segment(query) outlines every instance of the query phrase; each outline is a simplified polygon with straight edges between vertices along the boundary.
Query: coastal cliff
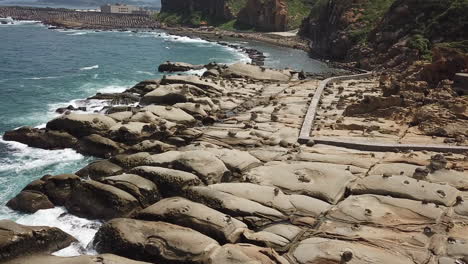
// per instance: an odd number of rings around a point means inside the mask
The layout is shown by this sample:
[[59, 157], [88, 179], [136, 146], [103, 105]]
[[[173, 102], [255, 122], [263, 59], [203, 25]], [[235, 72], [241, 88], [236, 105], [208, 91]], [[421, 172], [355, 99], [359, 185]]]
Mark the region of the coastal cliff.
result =
[[224, 20], [232, 19], [233, 15], [228, 4], [228, 0], [161, 0], [161, 13], [175, 13], [180, 14], [187, 15], [195, 13], [199, 13], [204, 16]]
[[238, 21], [245, 24], [250, 25], [260, 30], [267, 31], [284, 31], [288, 30], [288, 10], [287, 5], [285, 0], [270, 0], [266, 1], [258, 0], [249, 0], [247, 4], [240, 12], [238, 16]]

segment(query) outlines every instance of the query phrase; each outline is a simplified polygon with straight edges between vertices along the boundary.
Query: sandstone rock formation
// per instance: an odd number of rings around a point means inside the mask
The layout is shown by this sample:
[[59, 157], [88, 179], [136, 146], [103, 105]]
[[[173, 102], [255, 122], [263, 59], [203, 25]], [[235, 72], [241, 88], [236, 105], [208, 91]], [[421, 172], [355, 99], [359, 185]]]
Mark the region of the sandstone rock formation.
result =
[[238, 17], [238, 22], [246, 24], [252, 26], [259, 30], [264, 31], [285, 31], [289, 30], [288, 25], [288, 15], [287, 0], [248, 0], [246, 6], [239, 12]]

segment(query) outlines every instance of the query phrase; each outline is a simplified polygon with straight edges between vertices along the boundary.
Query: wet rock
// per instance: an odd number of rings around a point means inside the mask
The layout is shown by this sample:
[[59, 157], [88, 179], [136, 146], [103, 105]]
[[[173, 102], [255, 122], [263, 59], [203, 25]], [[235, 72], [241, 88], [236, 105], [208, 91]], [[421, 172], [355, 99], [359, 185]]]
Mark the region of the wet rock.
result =
[[56, 149], [73, 148], [77, 144], [78, 140], [73, 136], [66, 132], [54, 131], [29, 127], [22, 127], [13, 131], [8, 131], [4, 134], [3, 139], [7, 141], [16, 141], [27, 145], [31, 147], [35, 147], [45, 149]]
[[358, 180], [350, 189], [353, 194], [368, 194], [387, 195], [398, 198], [403, 198], [433, 203], [448, 206], [454, 205], [457, 199], [461, 194], [457, 189], [448, 185], [436, 184], [425, 181], [421, 181], [405, 176], [394, 176], [386, 178], [378, 175], [372, 175]]
[[204, 183], [208, 184], [221, 182], [223, 179], [227, 179], [230, 177], [231, 173], [226, 167], [224, 163], [213, 154], [206, 151], [198, 150], [200, 151], [172, 151], [160, 154], [152, 155], [145, 160], [145, 165], [167, 167], [169, 166], [173, 168], [178, 169], [196, 174]]
[[65, 203], [65, 207], [69, 210], [69, 212], [78, 216], [93, 219], [110, 219], [118, 217], [126, 217], [131, 215], [137, 210], [141, 209], [139, 202], [135, 197], [124, 191], [113, 186], [101, 183], [91, 180], [81, 182], [81, 184], [74, 188], [69, 200]]
[[158, 190], [157, 186], [153, 182], [146, 179], [137, 175], [131, 174], [122, 174], [120, 175], [102, 178], [100, 181], [104, 183], [118, 188], [125, 191], [133, 196], [139, 200], [141, 207], [145, 208], [146, 207], [160, 200], [161, 197]]
[[127, 90], [127, 92], [141, 94], [139, 95], [143, 95], [155, 89], [159, 86], [160, 80], [156, 79], [158, 80], [148, 80], [142, 81], [137, 84], [131, 88]]
[[121, 153], [123, 150], [122, 145], [112, 140], [96, 134], [93, 134], [80, 139], [78, 147], [78, 152], [85, 154], [105, 158]]
[[198, 232], [191, 229], [163, 222], [153, 222], [130, 219], [117, 218], [110, 221], [105, 224], [100, 228], [95, 237], [94, 244], [98, 252], [105, 253], [112, 253], [138, 260], [143, 260], [158, 263], [202, 263], [219, 245], [216, 241]]
[[159, 65], [158, 70], [160, 72], [182, 72], [192, 70], [198, 70], [203, 68], [203, 65], [193, 65], [188, 63], [180, 62], [172, 62], [168, 61]]
[[137, 216], [138, 219], [153, 221], [163, 221], [191, 228], [202, 233], [218, 240], [223, 243], [227, 242], [234, 243], [238, 241], [242, 232], [247, 229], [246, 225], [240, 221], [227, 215], [201, 204], [190, 201], [181, 197], [173, 197], [171, 198], [164, 199], [153, 205], [139, 212]]
[[123, 168], [113, 163], [108, 160], [99, 160], [91, 163], [85, 167], [79, 170], [76, 174], [77, 175], [81, 177], [89, 177], [94, 180], [96, 180], [102, 177], [104, 177], [121, 174], [123, 172]]
[[111, 105], [129, 105], [138, 102], [140, 99], [140, 97], [136, 95], [129, 93], [123, 92], [125, 93], [98, 93], [94, 96], [91, 97], [87, 99], [90, 100], [94, 99], [99, 100], [109, 100], [111, 101]]
[[117, 123], [114, 119], [113, 119], [104, 115], [98, 114], [80, 114], [71, 113], [71, 114], [62, 116], [51, 121], [47, 123], [47, 128], [52, 130], [65, 131], [76, 137], [81, 137], [90, 135], [94, 133], [104, 133]]
[[184, 189], [190, 186], [195, 186], [203, 184], [198, 177], [194, 174], [182, 171], [158, 167], [143, 166], [133, 168], [130, 172], [141, 176], [146, 178], [150, 180], [156, 184], [163, 195], [165, 197], [177, 195], [181, 195]]
[[76, 240], [71, 236], [57, 228], [53, 227], [47, 227], [39, 226], [33, 227], [21, 225], [9, 220], [0, 220], [0, 262], [3, 263], [8, 260], [16, 257], [34, 254], [48, 254], [67, 247]]
[[34, 191], [30, 191], [26, 190], [21, 192], [6, 204], [10, 208], [21, 212], [30, 213], [34, 213], [39, 210], [44, 209], [49, 209], [54, 207], [54, 206], [47, 196], [40, 192]]
[[55, 205], [59, 206], [63, 206], [70, 198], [74, 188], [80, 184], [80, 179], [77, 175], [71, 174], [60, 174], [62, 175], [50, 176], [46, 176], [41, 179], [44, 181], [43, 188], [44, 192], [47, 196]]
[[69, 106], [56, 109], [56, 113], [62, 114], [68, 111], [86, 111], [86, 107], [74, 107], [73, 105], [69, 105]]

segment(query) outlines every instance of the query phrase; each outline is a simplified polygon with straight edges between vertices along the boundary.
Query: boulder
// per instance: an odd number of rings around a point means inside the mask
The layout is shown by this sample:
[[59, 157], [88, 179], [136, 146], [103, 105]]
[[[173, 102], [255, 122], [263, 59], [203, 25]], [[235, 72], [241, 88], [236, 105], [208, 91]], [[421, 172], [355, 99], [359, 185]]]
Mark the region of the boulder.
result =
[[387, 195], [398, 198], [404, 198], [433, 203], [446, 206], [450, 206], [454, 205], [461, 193], [453, 187], [446, 185], [417, 180], [406, 176], [393, 176], [389, 177], [377, 175], [372, 175], [358, 180], [351, 188], [351, 192], [354, 194], [368, 194]]
[[335, 221], [339, 221], [349, 223], [374, 225], [383, 227], [392, 228], [404, 231], [409, 230], [414, 231], [423, 229], [439, 223], [446, 210], [445, 207], [429, 203], [427, 204], [412, 200], [395, 198], [386, 196], [370, 195], [360, 195], [356, 196], [350, 196], [333, 208], [328, 211], [326, 218]]
[[113, 186], [90, 180], [86, 180], [74, 188], [69, 200], [65, 204], [65, 206], [69, 211], [71, 213], [81, 217], [85, 217], [91, 219], [110, 219], [118, 217], [125, 217], [130, 216], [140, 209], [141, 209], [139, 201], [132, 195], [124, 191]]
[[211, 148], [206, 148], [205, 150], [213, 154], [222, 161], [223, 161], [226, 166], [232, 171], [241, 172], [246, 171], [255, 167], [262, 165], [260, 161], [249, 153], [245, 151], [240, 151], [240, 150], [221, 148], [223, 149]]
[[147, 152], [138, 152], [140, 153], [130, 154], [120, 154], [115, 156], [111, 158], [111, 161], [123, 167], [124, 168], [132, 168], [136, 166], [140, 166], [145, 164], [144, 163], [145, 159], [151, 155]]
[[220, 247], [213, 251], [209, 258], [206, 262], [208, 264], [251, 264], [290, 264], [287, 260], [279, 255], [274, 249], [260, 247], [248, 244], [227, 244], [222, 247]]
[[254, 201], [239, 197], [207, 187], [197, 186], [187, 188], [186, 192], [186, 196], [191, 200], [205, 204], [207, 206], [239, 219], [253, 227], [263, 226], [269, 223], [280, 221], [287, 219], [288, 217], [277, 210], [260, 204]]
[[208, 184], [217, 183], [230, 178], [231, 172], [226, 167], [224, 163], [213, 154], [209, 152], [201, 150], [196, 151], [170, 151], [165, 153], [153, 155], [145, 159], [145, 165], [155, 166], [168, 167], [194, 173], [205, 183]]
[[182, 110], [171, 106], [150, 105], [143, 108], [144, 111], [148, 111], [161, 118], [173, 122], [181, 124], [188, 124], [186, 125], [194, 124], [196, 121], [194, 117], [188, 114]]
[[137, 84], [131, 88], [127, 90], [127, 92], [141, 94], [139, 95], [143, 95], [155, 89], [159, 86], [160, 80], [158, 79], [154, 79], [156, 80], [148, 80], [142, 81]]
[[193, 116], [198, 116], [204, 118], [208, 116], [208, 115], [207, 111], [211, 111], [211, 107], [209, 106], [202, 105], [198, 103], [177, 103], [172, 106], [179, 108]]
[[94, 256], [86, 255], [71, 257], [62, 257], [50, 255], [49, 256], [41, 255], [36, 255], [16, 258], [3, 264], [26, 264], [30, 263], [39, 264], [150, 264], [152, 263], [137, 261], [115, 255], [111, 254], [103, 254]]
[[67, 115], [63, 115], [47, 123], [47, 128], [52, 130], [65, 131], [78, 138], [86, 136], [93, 134], [97, 134], [104, 133], [117, 123], [115, 120], [107, 116], [100, 114], [80, 114], [72, 113]]
[[258, 80], [262, 80], [277, 81], [286, 82], [290, 80], [292, 76], [290, 71], [281, 71], [263, 68], [263, 67], [256, 66], [243, 63], [235, 63], [237, 64], [230, 65], [222, 70], [221, 73], [222, 76], [228, 78], [248, 78]]
[[163, 222], [153, 222], [121, 218], [117, 218], [106, 223], [100, 228], [95, 237], [94, 242], [97, 251], [101, 253], [111, 253], [134, 259], [152, 262], [171, 263], [202, 263], [219, 245], [216, 241], [198, 232], [191, 229]]
[[44, 192], [47, 196], [55, 205], [59, 206], [63, 206], [70, 198], [74, 188], [80, 184], [80, 179], [77, 175], [71, 174], [60, 174], [62, 175], [50, 176], [46, 176], [41, 179], [44, 181], [43, 188]]
[[159, 65], [158, 70], [160, 72], [183, 72], [191, 70], [199, 70], [203, 68], [205, 66], [201, 65], [193, 65], [188, 63], [180, 62], [172, 62], [168, 61]]
[[170, 198], [164, 199], [138, 213], [137, 218], [139, 219], [151, 221], [163, 221], [194, 229], [223, 243], [227, 242], [232, 243], [236, 243], [239, 239], [242, 232], [247, 229], [246, 225], [240, 221], [220, 212], [210, 208], [202, 204], [190, 201], [181, 197], [174, 197]]
[[161, 80], [161, 84], [163, 85], [172, 84], [183, 84], [192, 85], [200, 88], [210, 96], [212, 97], [215, 96], [220, 96], [225, 90], [224, 88], [212, 82], [208, 79], [204, 80], [197, 76], [193, 75], [175, 75], [171, 76], [167, 76]]
[[124, 93], [98, 93], [94, 96], [91, 97], [87, 99], [90, 100], [94, 99], [99, 100], [109, 100], [111, 101], [111, 105], [129, 105], [138, 102], [140, 99], [140, 97], [134, 94], [126, 92], [122, 92]]
[[96, 134], [91, 135], [87, 136], [80, 139], [78, 147], [78, 151], [81, 153], [94, 156], [106, 158], [120, 153], [124, 151], [122, 145], [110, 139]]
[[39, 210], [44, 209], [49, 209], [54, 207], [54, 206], [47, 196], [40, 192], [34, 191], [26, 190], [19, 193], [19, 194], [5, 204], [10, 208], [21, 212], [30, 213], [34, 213]]
[[59, 229], [54, 227], [37, 226], [33, 227], [21, 225], [9, 220], [0, 220], [0, 262], [3, 263], [8, 260], [16, 257], [34, 254], [48, 254], [69, 246], [71, 243], [76, 242], [76, 239]]
[[145, 208], [154, 203], [160, 200], [161, 197], [158, 190], [157, 186], [153, 182], [142, 177], [137, 175], [131, 174], [120, 174], [122, 175], [112, 176], [103, 178], [102, 177], [100, 181], [104, 183], [118, 188], [125, 191], [133, 196], [139, 200], [141, 207]]
[[344, 241], [333, 239], [315, 237], [301, 241], [287, 254], [287, 258], [296, 263], [300, 264], [319, 263], [349, 263], [372, 264], [376, 263], [387, 264], [399, 263], [404, 264], [415, 264], [409, 256], [405, 256], [377, 246], [366, 245], [355, 241]]
[[146, 152], [161, 153], [177, 149], [174, 145], [169, 144], [156, 140], [151, 140], [153, 139], [149, 140], [146, 140], [142, 141], [137, 144], [134, 145], [129, 148], [129, 151], [136, 152]]
[[343, 198], [347, 186], [355, 177], [348, 171], [338, 166], [325, 163], [318, 163], [306, 162], [288, 164], [277, 162], [273, 162], [261, 167], [255, 168], [249, 171], [246, 176], [249, 182], [257, 183], [261, 185], [274, 186], [279, 188], [286, 193], [307, 195], [334, 204]]
[[14, 141], [22, 143], [27, 145], [31, 147], [35, 147], [45, 149], [57, 149], [72, 148], [78, 143], [77, 139], [73, 136], [66, 132], [54, 131], [29, 127], [22, 127], [15, 130], [5, 132], [3, 139], [7, 141]]
[[141, 105], [159, 104], [164, 105], [174, 105], [174, 104], [187, 102], [189, 97], [191, 96], [190, 90], [188, 85], [173, 84], [171, 85], [165, 85], [158, 88], [146, 94], [140, 101]]
[[89, 177], [94, 180], [104, 177], [121, 174], [123, 172], [123, 168], [113, 163], [108, 160], [99, 160], [91, 163], [85, 167], [79, 170], [76, 174], [77, 175], [81, 177]]
[[158, 167], [142, 166], [133, 168], [130, 172], [144, 177], [150, 180], [156, 184], [164, 197], [172, 196], [177, 195], [181, 195], [184, 189], [190, 186], [195, 186], [203, 184], [198, 177], [194, 174], [182, 171]]

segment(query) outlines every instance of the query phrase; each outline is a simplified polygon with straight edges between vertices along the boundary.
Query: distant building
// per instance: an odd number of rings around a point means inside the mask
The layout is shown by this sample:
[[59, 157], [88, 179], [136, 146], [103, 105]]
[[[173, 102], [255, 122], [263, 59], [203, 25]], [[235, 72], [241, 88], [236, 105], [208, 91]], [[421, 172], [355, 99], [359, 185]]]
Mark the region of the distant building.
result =
[[139, 7], [131, 5], [122, 4], [116, 3], [118, 4], [107, 4], [100, 7], [102, 13], [123, 14], [131, 14], [146, 15], [150, 15], [154, 12], [150, 10], [149, 10]]

